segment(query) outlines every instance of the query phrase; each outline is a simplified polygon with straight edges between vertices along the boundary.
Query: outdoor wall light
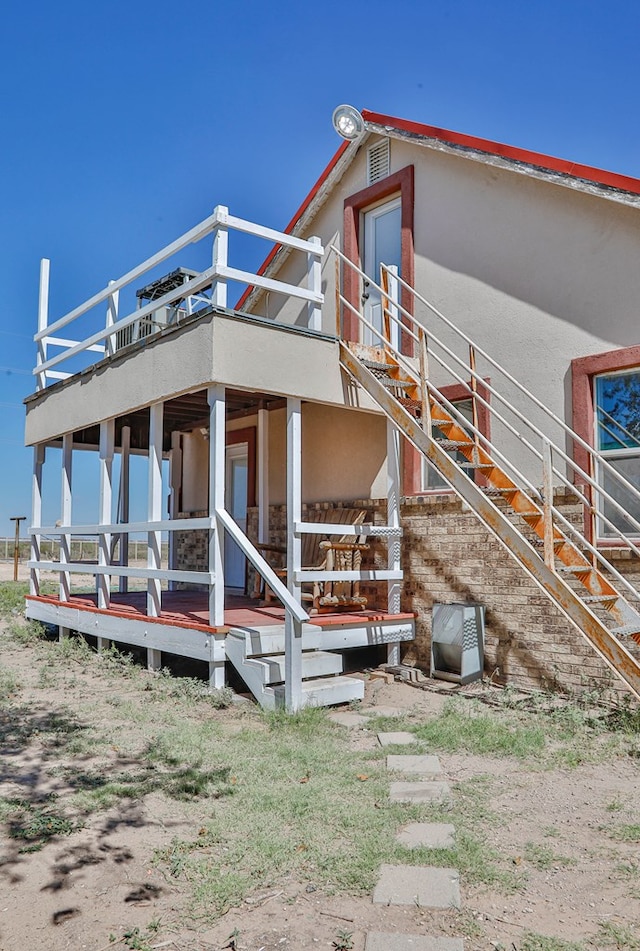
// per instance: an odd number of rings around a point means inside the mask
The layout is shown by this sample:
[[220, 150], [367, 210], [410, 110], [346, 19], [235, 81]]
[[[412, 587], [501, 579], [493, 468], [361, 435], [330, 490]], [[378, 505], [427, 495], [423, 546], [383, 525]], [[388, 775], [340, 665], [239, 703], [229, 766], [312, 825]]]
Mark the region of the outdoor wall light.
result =
[[365, 127], [363, 118], [359, 111], [353, 106], [346, 104], [340, 104], [334, 111], [332, 117], [332, 121], [334, 129], [340, 136], [349, 141], [353, 141], [360, 137], [363, 132]]

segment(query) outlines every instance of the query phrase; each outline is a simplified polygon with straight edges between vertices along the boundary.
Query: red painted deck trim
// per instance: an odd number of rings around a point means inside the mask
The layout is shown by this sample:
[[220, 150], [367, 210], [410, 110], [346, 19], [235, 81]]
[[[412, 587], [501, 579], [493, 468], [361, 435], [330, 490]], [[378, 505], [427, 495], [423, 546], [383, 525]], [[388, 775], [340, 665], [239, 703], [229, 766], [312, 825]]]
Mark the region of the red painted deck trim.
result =
[[[57, 595], [46, 596], [26, 595], [26, 599], [54, 605], [64, 606], [94, 614], [138, 620], [142, 623], [151, 623], [214, 634], [227, 634], [232, 627], [259, 627], [280, 626], [284, 621], [284, 609], [278, 606], [260, 607], [254, 604], [243, 603], [225, 610], [227, 623], [223, 626], [213, 627], [194, 620], [185, 620], [177, 615], [185, 615], [192, 612], [167, 609], [158, 617], [151, 617], [137, 609], [135, 601], [146, 603], [146, 594], [142, 592], [132, 592], [127, 595], [115, 595], [121, 599], [120, 605], [112, 602], [113, 606], [108, 609], [100, 609], [93, 602], [95, 595], [87, 594], [72, 595], [70, 602], [61, 602]], [[360, 623], [413, 620], [416, 616], [412, 613], [390, 614], [383, 612], [364, 611], [360, 612], [319, 615], [313, 615], [308, 623], [321, 627], [344, 627]], [[174, 599], [174, 604], [179, 605], [180, 599], [186, 602], [187, 598]], [[203, 596], [203, 605], [207, 599]]]

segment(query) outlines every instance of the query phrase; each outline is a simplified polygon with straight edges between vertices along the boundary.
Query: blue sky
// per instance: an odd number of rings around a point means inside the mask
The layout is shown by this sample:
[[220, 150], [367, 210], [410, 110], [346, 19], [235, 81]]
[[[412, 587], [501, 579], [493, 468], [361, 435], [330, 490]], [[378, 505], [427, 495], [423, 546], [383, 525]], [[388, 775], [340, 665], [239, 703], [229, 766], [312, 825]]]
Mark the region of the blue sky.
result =
[[[232, 213], [278, 228], [286, 223], [339, 144], [330, 122], [334, 106], [343, 102], [497, 140], [640, 177], [640, 127], [637, 121], [640, 5], [631, 2], [462, 0], [284, 2], [138, 0], [85, 3], [8, 0], [4, 7], [0, 45], [0, 381], [0, 536], [12, 532], [11, 516], [30, 512], [31, 451], [23, 448], [24, 397], [32, 391], [39, 258], [51, 258], [51, 320], [60, 315], [206, 216], [217, 203], [229, 205]], [[91, 517], [91, 501], [80, 493], [75, 521]]]

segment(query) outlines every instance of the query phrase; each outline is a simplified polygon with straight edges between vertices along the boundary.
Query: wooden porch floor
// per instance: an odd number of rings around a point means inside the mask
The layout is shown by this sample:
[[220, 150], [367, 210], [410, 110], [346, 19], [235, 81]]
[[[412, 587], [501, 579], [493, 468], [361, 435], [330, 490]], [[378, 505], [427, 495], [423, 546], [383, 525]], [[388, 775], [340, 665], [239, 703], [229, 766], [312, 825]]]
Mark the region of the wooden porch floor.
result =
[[[226, 633], [229, 629], [238, 627], [258, 629], [284, 625], [285, 609], [277, 604], [262, 605], [259, 601], [247, 597], [227, 596], [224, 617], [224, 627], [213, 627], [208, 624], [208, 596], [206, 592], [190, 591], [162, 591], [162, 614], [153, 620], [169, 627], [183, 628], [210, 633]], [[27, 595], [27, 599], [54, 605], [61, 603], [76, 609], [93, 613], [138, 620], [146, 619], [146, 591], [124, 593], [112, 593], [110, 608], [98, 609], [96, 593], [83, 593], [73, 594], [68, 602], [60, 602], [57, 595], [40, 596]], [[416, 615], [407, 613], [395, 614], [367, 610], [356, 612], [343, 612], [331, 614], [313, 615], [308, 623], [321, 627], [337, 627], [393, 620], [413, 620]]]

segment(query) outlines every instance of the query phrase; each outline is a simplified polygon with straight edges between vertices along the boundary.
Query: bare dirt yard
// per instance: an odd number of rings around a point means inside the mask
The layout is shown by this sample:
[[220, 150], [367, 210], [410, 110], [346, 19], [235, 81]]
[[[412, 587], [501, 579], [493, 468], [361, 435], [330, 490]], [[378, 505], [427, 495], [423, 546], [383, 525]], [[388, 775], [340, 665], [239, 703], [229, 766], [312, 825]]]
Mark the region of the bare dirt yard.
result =
[[[21, 619], [20, 605], [24, 587], [0, 582], [0, 875], [0, 951], [151, 949], [258, 951], [322, 949], [364, 951], [367, 931], [463, 937], [467, 951], [543, 951], [640, 950], [640, 717], [634, 707], [614, 709], [592, 694], [579, 702], [476, 685], [461, 690], [430, 681], [424, 687], [368, 681], [365, 704], [381, 712], [354, 730], [332, 723], [324, 710], [309, 710], [294, 718], [264, 714], [248, 700], [209, 694], [193, 669], [188, 677], [147, 673], [137, 659], [110, 651], [99, 655], [83, 639], [71, 637], [61, 645]], [[407, 730], [415, 734], [415, 751], [438, 754], [453, 800], [447, 805], [406, 805], [389, 802], [389, 780], [377, 730]], [[441, 910], [373, 905], [371, 895], [382, 863], [446, 866], [460, 870], [462, 908]], [[404, 824], [421, 820], [452, 823], [457, 831], [454, 849], [408, 851], [394, 839]]]

